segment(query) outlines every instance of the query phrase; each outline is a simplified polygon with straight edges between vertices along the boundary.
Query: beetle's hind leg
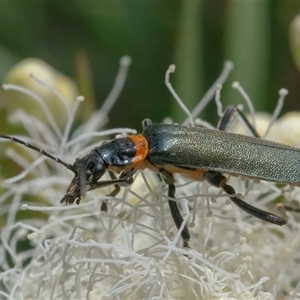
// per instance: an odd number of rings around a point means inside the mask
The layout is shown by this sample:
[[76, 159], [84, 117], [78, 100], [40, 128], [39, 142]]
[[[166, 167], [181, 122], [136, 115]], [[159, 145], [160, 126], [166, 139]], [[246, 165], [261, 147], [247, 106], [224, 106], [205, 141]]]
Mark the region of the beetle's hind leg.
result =
[[[184, 221], [178, 206], [178, 204], [175, 198], [175, 192], [176, 190], [174, 182], [175, 182], [174, 177], [171, 173], [165, 170], [161, 170], [160, 173], [163, 179], [168, 186], [168, 202], [171, 214], [175, 224], [178, 230], [179, 230], [182, 225], [183, 221]], [[188, 242], [190, 238], [190, 235], [187, 227], [186, 224], [185, 224], [180, 234], [183, 240], [183, 243], [184, 247], [189, 247]]]
[[241, 118], [249, 130], [252, 134], [254, 136], [258, 138], [260, 138], [260, 137], [256, 130], [248, 120], [243, 112], [238, 109], [237, 107], [230, 105], [225, 110], [222, 117], [219, 121], [217, 128], [218, 130], [225, 131], [228, 125], [231, 121], [233, 119], [234, 115], [238, 114]]
[[[242, 200], [234, 196], [229, 196], [232, 201], [239, 207], [246, 212], [250, 214], [267, 222], [272, 223], [278, 225], [283, 225], [287, 223], [286, 220], [281, 217], [254, 207]], [[248, 128], [251, 132], [254, 137], [261, 138], [255, 129], [250, 123], [244, 114], [237, 107], [233, 106], [228, 106], [225, 110], [223, 115], [218, 124], [217, 129], [222, 131], [226, 131], [226, 127], [230, 122], [235, 114], [238, 113]], [[227, 194], [231, 195], [236, 194], [232, 186], [226, 184], [226, 177], [221, 174], [221, 173], [213, 171], [208, 171], [205, 175], [207, 181], [213, 185], [222, 188]]]
[[235, 204], [240, 208], [249, 214], [254, 216], [267, 222], [282, 226], [283, 225], [287, 223], [285, 219], [281, 217], [266, 211], [262, 210], [259, 209], [251, 205], [235, 196], [236, 192], [235, 192], [234, 188], [226, 183], [227, 178], [220, 173], [215, 171], [207, 171], [205, 174], [205, 179], [212, 185], [221, 188], [228, 194], [231, 201]]

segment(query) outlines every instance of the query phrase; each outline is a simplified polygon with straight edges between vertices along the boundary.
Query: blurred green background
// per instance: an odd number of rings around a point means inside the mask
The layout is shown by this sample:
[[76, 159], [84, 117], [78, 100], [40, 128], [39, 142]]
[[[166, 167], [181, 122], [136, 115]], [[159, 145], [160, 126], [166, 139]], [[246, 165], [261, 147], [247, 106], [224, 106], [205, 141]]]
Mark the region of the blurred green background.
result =
[[[91, 72], [92, 77], [87, 76], [88, 90], [79, 88], [80, 92], [95, 100], [98, 108], [102, 103], [112, 87], [118, 68], [119, 60], [124, 54], [133, 58], [126, 84], [120, 98], [110, 114], [110, 126], [141, 128], [140, 121], [146, 117], [158, 122], [167, 116], [172, 116], [175, 121], [179, 123], [186, 119], [165, 86], [164, 81], [165, 72], [170, 64], [174, 63], [177, 68], [175, 73], [171, 75], [171, 83], [190, 110], [194, 107], [221, 72], [224, 61], [229, 59], [234, 62], [235, 68], [221, 93], [224, 105], [242, 102], [239, 94], [231, 88], [231, 83], [236, 80], [240, 82], [253, 101], [257, 110], [273, 111], [278, 97], [278, 91], [282, 86], [290, 90], [283, 110], [300, 110], [300, 74], [293, 62], [289, 44], [289, 27], [292, 20], [300, 11], [300, 2], [254, 1], [250, 2], [236, 1], [152, 1], [133, 2], [129, 1], [95, 1], [91, 2], [67, 1], [50, 1], [28, 2], [0, 2], [0, 79], [2, 84], [8, 70], [21, 60], [30, 57], [40, 58], [76, 81], [82, 81], [82, 77]], [[201, 117], [217, 122], [216, 111], [212, 102]], [[82, 57], [86, 56], [88, 60], [81, 72]]]

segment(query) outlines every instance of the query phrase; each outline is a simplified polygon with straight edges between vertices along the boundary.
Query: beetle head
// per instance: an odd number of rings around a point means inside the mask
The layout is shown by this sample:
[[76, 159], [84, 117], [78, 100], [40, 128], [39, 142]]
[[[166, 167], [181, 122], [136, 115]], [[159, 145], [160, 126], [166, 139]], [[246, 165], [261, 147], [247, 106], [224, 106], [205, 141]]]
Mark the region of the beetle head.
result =
[[102, 158], [97, 151], [93, 150], [90, 153], [81, 158], [76, 159], [75, 163], [73, 165], [75, 175], [68, 187], [64, 196], [59, 203], [68, 203], [73, 204], [76, 200], [76, 204], [79, 204], [82, 196], [88, 191], [97, 188], [97, 181], [103, 176], [107, 169], [108, 165]]

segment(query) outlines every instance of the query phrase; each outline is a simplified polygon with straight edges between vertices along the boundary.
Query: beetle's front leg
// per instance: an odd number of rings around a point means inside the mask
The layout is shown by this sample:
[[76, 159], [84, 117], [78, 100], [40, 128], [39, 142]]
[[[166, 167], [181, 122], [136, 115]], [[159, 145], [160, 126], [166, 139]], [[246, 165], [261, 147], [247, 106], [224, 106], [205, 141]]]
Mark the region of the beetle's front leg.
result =
[[267, 222], [282, 226], [283, 225], [287, 223], [285, 219], [272, 213], [261, 210], [249, 204], [235, 196], [230, 196], [236, 194], [234, 188], [226, 183], [227, 178], [220, 173], [215, 171], [207, 171], [205, 174], [205, 179], [212, 185], [221, 188], [228, 194], [231, 201], [235, 204], [240, 208], [249, 214], [254, 216]]
[[[111, 180], [104, 181], [100, 181], [95, 183], [91, 186], [90, 190], [96, 189], [104, 187], [111, 185], [114, 185], [114, 189], [108, 194], [105, 196], [110, 197], [115, 197], [120, 191], [120, 186], [126, 187], [132, 184], [134, 180], [133, 177], [136, 172], [136, 170], [132, 169], [131, 170], [124, 172], [123, 171], [117, 179], [116, 175], [113, 172], [109, 171], [109, 175], [111, 179]], [[107, 212], [108, 208], [107, 205], [108, 199], [106, 199], [102, 201], [101, 207], [101, 211], [103, 211]]]
[[[160, 173], [163, 179], [168, 186], [168, 202], [170, 209], [171, 214], [175, 224], [178, 230], [179, 230], [183, 222], [183, 218], [179, 209], [177, 202], [175, 198], [175, 192], [176, 190], [174, 182], [175, 182], [174, 177], [172, 174], [165, 170], [161, 170]], [[181, 232], [181, 236], [183, 240], [184, 246], [185, 247], [189, 247], [188, 242], [190, 238], [190, 235], [187, 227], [185, 223], [182, 231]]]

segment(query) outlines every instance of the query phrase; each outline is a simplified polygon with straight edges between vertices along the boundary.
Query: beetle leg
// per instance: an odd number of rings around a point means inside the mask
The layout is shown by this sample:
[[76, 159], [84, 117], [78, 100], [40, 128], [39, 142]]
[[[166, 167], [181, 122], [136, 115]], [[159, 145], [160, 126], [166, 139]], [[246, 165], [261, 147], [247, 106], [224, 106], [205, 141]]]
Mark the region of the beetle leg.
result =
[[220, 173], [215, 171], [207, 171], [205, 174], [205, 179], [212, 185], [221, 188], [228, 194], [231, 201], [235, 204], [240, 208], [249, 214], [254, 216], [267, 222], [282, 226], [283, 225], [287, 223], [285, 219], [272, 213], [261, 210], [251, 205], [235, 196], [229, 196], [231, 195], [235, 195], [236, 193], [232, 186], [231, 186], [227, 184], [226, 183], [227, 178]]
[[236, 107], [229, 105], [225, 110], [222, 117], [220, 119], [217, 126], [217, 129], [222, 131], [226, 131], [226, 128], [229, 123], [230, 123], [236, 112]]
[[[179, 230], [183, 222], [183, 218], [179, 209], [178, 204], [175, 198], [175, 192], [176, 190], [174, 182], [175, 182], [174, 177], [171, 173], [165, 170], [161, 170], [160, 173], [164, 181], [168, 186], [168, 202], [171, 214], [175, 224], [178, 230]], [[188, 242], [190, 238], [190, 235], [187, 227], [185, 223], [182, 231], [181, 232], [181, 236], [183, 240], [184, 246], [185, 247], [189, 247]]]
[[[231, 200], [239, 207], [243, 210], [252, 215], [265, 221], [278, 225], [283, 225], [287, 223], [285, 219], [273, 214], [259, 209], [252, 206], [248, 204], [244, 201], [236, 197], [230, 197]], [[232, 106], [228, 106], [225, 110], [223, 115], [218, 124], [218, 130], [225, 131], [228, 124], [232, 119], [234, 114], [238, 113], [249, 129], [254, 136], [260, 138], [259, 135], [255, 129], [250, 123], [242, 111], [241, 111], [236, 107]], [[232, 186], [226, 184], [226, 177], [218, 172], [208, 171], [206, 174], [206, 178], [212, 185], [223, 188], [224, 191], [229, 194], [235, 194], [235, 191]]]
[[[118, 184], [114, 184], [114, 189], [108, 194], [105, 196], [111, 197], [115, 197], [120, 191], [120, 185]], [[101, 206], [100, 210], [103, 211], [107, 212], [108, 210], [108, 205], [107, 207], [108, 199], [104, 199], [106, 200], [102, 200]], [[108, 171], [110, 178], [113, 180], [117, 179], [117, 178], [114, 172]]]
[[[105, 196], [111, 197], [115, 197], [120, 191], [120, 186], [128, 186], [132, 184], [134, 180], [133, 177], [136, 172], [134, 169], [124, 172], [122, 172], [118, 179], [113, 172], [109, 171], [109, 175], [111, 179], [111, 180], [104, 181], [100, 181], [95, 183], [91, 186], [90, 190], [96, 189], [104, 187], [111, 185], [114, 185], [114, 189], [108, 194]], [[107, 204], [108, 200], [107, 199], [102, 201], [101, 207], [101, 211], [106, 211], [107, 213]]]
[[92, 190], [105, 187], [108, 186], [118, 184], [116, 185], [124, 186], [128, 186], [132, 184], [134, 180], [133, 177], [136, 172], [136, 170], [132, 169], [131, 170], [124, 172], [123, 171], [119, 177], [119, 178], [108, 180], [102, 181], [98, 181], [90, 185], [89, 191]]
[[283, 205], [283, 206], [286, 211], [290, 211], [298, 213], [300, 213], [300, 208], [295, 208], [291, 206], [285, 205]]
[[219, 130], [226, 131], [226, 128], [232, 119], [234, 115], [234, 114], [238, 113], [239, 115], [247, 126], [248, 128], [251, 132], [253, 136], [260, 138], [259, 134], [257, 132], [254, 127], [250, 123], [243, 112], [238, 109], [237, 107], [229, 105], [225, 110], [222, 117], [219, 121], [217, 128]]
[[136, 171], [136, 170], [132, 168], [128, 171], [123, 171], [120, 176], [119, 179], [123, 180], [122, 181], [122, 182], [118, 184], [121, 186], [126, 187], [130, 185], [134, 182], [133, 176], [135, 175]]
[[146, 120], [145, 118], [142, 122], [143, 129], [144, 129], [149, 126], [153, 124], [151, 120], [148, 118]]

